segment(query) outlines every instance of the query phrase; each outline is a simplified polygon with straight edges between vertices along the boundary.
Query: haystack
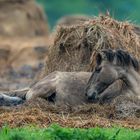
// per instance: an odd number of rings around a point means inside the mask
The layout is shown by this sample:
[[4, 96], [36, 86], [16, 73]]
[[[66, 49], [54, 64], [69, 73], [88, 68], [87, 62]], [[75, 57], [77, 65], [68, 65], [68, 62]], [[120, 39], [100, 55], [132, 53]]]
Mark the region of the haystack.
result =
[[90, 20], [92, 17], [91, 16], [76, 14], [78, 15], [70, 15], [64, 16], [57, 21], [56, 25], [63, 26], [69, 26], [75, 24], [81, 24], [86, 21]]
[[[48, 25], [46, 16], [41, 6], [38, 5], [35, 1], [36, 0], [0, 0], [0, 59], [1, 57], [0, 64], [0, 76], [4, 74], [2, 73], [10, 69], [11, 67], [17, 70], [19, 69], [26, 64], [33, 68], [35, 68], [40, 62], [45, 57], [44, 54], [47, 56], [46, 51], [48, 44]], [[44, 51], [40, 50], [44, 48]]]
[[56, 70], [65, 71], [92, 71], [95, 65], [94, 63], [95, 63], [94, 57], [97, 51], [104, 48], [110, 48], [115, 49], [120, 48], [125, 50], [133, 54], [136, 58], [140, 58], [140, 53], [139, 55], [140, 49], [140, 28], [126, 21], [125, 22], [121, 22], [114, 19], [108, 16], [99, 15], [101, 16], [97, 17], [96, 17], [79, 24], [80, 25], [76, 24], [69, 26], [59, 25], [56, 29], [56, 33], [54, 43], [50, 48], [50, 52], [46, 63], [46, 74]]
[[35, 4], [35, 0], [0, 0], [0, 36], [4, 36], [9, 37], [7, 36], [13, 37], [17, 36], [20, 37], [27, 36], [29, 37], [40, 36], [48, 34], [48, 29], [47, 20], [43, 11], [41, 7], [36, 3]]

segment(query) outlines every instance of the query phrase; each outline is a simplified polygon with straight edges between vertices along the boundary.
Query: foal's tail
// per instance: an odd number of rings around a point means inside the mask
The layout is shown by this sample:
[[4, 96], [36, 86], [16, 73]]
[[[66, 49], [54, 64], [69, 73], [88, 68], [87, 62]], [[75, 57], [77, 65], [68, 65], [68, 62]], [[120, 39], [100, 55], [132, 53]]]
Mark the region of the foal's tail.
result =
[[0, 92], [2, 93], [9, 96], [15, 97], [19, 97], [23, 99], [24, 101], [26, 99], [26, 95], [30, 88], [25, 88], [23, 89], [16, 90], [10, 91], [5, 91], [7, 92], [3, 91], [5, 92]]

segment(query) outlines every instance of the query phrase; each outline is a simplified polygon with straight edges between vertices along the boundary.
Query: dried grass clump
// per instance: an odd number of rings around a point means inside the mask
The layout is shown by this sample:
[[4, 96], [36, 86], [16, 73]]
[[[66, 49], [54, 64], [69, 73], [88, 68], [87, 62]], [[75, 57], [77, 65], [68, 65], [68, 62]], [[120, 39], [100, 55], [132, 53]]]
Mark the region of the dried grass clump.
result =
[[46, 72], [47, 74], [51, 72], [56, 70], [67, 71], [85, 71], [92, 70], [94, 67], [94, 58], [96, 51], [97, 51], [104, 48], [110, 48], [115, 49], [120, 48], [125, 50], [133, 54], [138, 58], [140, 57], [139, 51], [140, 51], [140, 39], [139, 33], [140, 35], [140, 31], [139, 27], [136, 27], [128, 22], [120, 22], [115, 20], [108, 16], [102, 16], [102, 15], [93, 19], [93, 18], [84, 22], [83, 23], [83, 24], [67, 26], [58, 26], [56, 30], [55, 40], [54, 41], [54, 45], [50, 47], [50, 52], [48, 57], [48, 61], [46, 63]]
[[122, 95], [114, 99], [113, 104], [115, 106], [116, 118], [118, 119], [131, 117], [134, 118], [140, 118], [140, 103], [139, 99], [138, 99], [135, 97], [128, 98], [128, 97]]

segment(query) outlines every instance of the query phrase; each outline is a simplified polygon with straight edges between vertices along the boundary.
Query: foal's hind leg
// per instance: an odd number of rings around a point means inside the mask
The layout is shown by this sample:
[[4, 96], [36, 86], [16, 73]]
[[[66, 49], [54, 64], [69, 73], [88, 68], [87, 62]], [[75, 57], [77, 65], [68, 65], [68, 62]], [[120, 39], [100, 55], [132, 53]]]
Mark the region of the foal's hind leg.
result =
[[13, 97], [0, 93], [0, 106], [12, 106], [20, 104], [24, 103], [23, 102], [23, 100], [21, 98], [17, 97]]
[[10, 97], [18, 97], [24, 100], [25, 100], [26, 95], [30, 88], [23, 88], [25, 89], [21, 89], [10, 91], [3, 91], [5, 92], [0, 91], [0, 93], [3, 93], [1, 94], [6, 95]]
[[55, 102], [56, 93], [55, 88], [50, 87], [52, 86], [47, 86], [47, 85], [43, 87], [43, 84], [42, 87], [37, 90], [33, 88], [34, 89], [30, 89], [27, 93], [26, 98], [26, 100], [31, 100], [37, 98], [41, 98], [45, 99], [50, 102]]
[[27, 93], [26, 96], [26, 100], [28, 100], [36, 98], [42, 98], [48, 100], [50, 102], [55, 102], [56, 92], [56, 84], [58, 81], [57, 82], [58, 72], [54, 72], [50, 74], [43, 79], [38, 82], [32, 87], [31, 88]]
[[109, 104], [111, 101], [111, 100], [118, 96], [122, 94], [122, 92], [124, 89], [123, 90], [124, 86], [124, 82], [123, 81], [119, 79], [120, 80], [117, 80], [112, 84], [102, 93], [98, 96], [99, 102], [102, 103], [108, 102]]

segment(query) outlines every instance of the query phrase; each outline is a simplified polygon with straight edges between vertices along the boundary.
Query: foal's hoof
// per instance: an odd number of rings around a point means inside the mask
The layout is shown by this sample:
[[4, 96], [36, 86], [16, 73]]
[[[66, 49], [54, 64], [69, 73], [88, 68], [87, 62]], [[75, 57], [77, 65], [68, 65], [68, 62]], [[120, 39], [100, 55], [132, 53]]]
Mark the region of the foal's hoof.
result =
[[0, 105], [1, 107], [4, 103], [4, 98], [1, 94], [0, 96]]
[[23, 101], [22, 99], [17, 97], [12, 97], [17, 99], [13, 99], [10, 104], [10, 106], [14, 105], [13, 106], [19, 105], [24, 103], [24, 99]]
[[0, 106], [14, 106], [24, 103], [24, 100], [20, 99], [22, 98], [16, 97], [12, 97], [2, 94], [0, 94]]

